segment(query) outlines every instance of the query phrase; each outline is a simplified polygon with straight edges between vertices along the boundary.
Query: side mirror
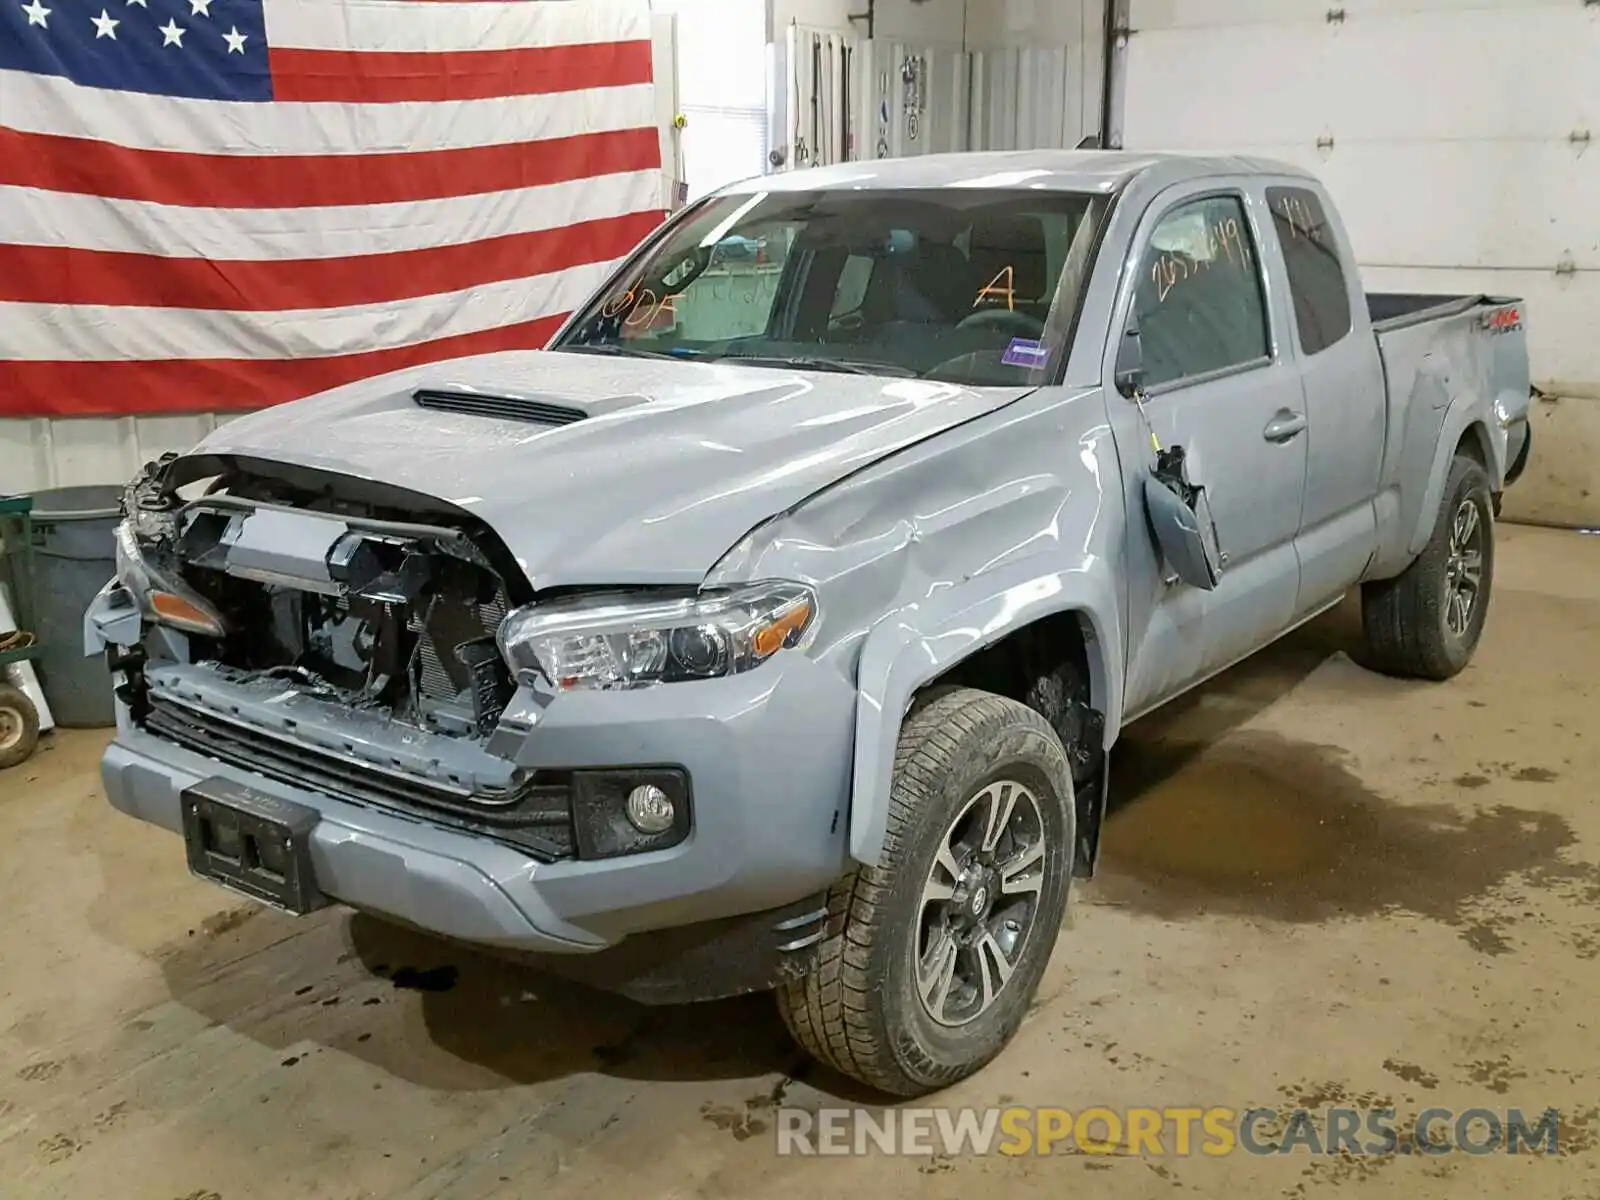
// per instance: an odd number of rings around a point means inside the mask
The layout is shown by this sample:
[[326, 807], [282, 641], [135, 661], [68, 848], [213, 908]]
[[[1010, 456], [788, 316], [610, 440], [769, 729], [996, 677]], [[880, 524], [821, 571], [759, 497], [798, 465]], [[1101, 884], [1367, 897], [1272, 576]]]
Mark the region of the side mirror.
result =
[[1136, 326], [1130, 326], [1125, 332], [1119, 344], [1114, 367], [1114, 384], [1118, 392], [1129, 398], [1135, 397], [1143, 387], [1144, 371], [1141, 334]]
[[1155, 468], [1145, 476], [1144, 485], [1147, 517], [1165, 561], [1180, 580], [1200, 590], [1213, 591], [1220, 581], [1225, 556], [1221, 552], [1204, 487], [1193, 484], [1188, 477], [1185, 452], [1181, 446], [1158, 452]]

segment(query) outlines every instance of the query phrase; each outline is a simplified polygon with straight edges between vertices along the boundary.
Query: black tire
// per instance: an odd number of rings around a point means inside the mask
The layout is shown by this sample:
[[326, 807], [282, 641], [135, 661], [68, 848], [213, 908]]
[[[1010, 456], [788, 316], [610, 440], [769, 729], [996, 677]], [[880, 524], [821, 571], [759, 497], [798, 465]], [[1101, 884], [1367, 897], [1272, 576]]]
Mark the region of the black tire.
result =
[[[885, 846], [878, 867], [854, 869], [829, 890], [826, 932], [816, 970], [778, 990], [779, 1009], [792, 1035], [810, 1055], [857, 1081], [894, 1096], [917, 1096], [949, 1085], [979, 1070], [1005, 1047], [1022, 1023], [1047, 965], [1067, 907], [1075, 833], [1071, 772], [1066, 753], [1048, 721], [1019, 702], [961, 687], [913, 710], [904, 723], [898, 743]], [[938, 930], [952, 929], [945, 921], [970, 920], [973, 926], [951, 939], [951, 946], [992, 929], [1016, 940], [1008, 953], [991, 940], [1011, 967], [1007, 976], [981, 944], [949, 952], [949, 960], [975, 965], [983, 984], [998, 981], [985, 1008], [979, 984], [959, 989], [950, 974], [936, 1004], [946, 1018], [959, 996], [981, 1004], [960, 1023], [937, 1021], [917, 986], [919, 947], [931, 953], [945, 944], [927, 923], [931, 912]], [[937, 856], [969, 821], [978, 820], [978, 803], [1006, 814], [993, 853], [975, 852], [955, 892], [967, 901], [930, 905], [925, 895]], [[1026, 873], [1039, 887], [1028, 902], [1002, 888], [1001, 857], [1011, 853], [1013, 865], [1028, 858], [1029, 833], [1036, 819], [1043, 850], [1038, 869]]]
[[39, 732], [37, 709], [26, 694], [14, 686], [0, 684], [0, 770], [22, 763], [32, 755], [37, 743]]
[[[1444, 681], [1460, 672], [1470, 661], [1482, 635], [1491, 599], [1494, 561], [1494, 508], [1489, 479], [1480, 462], [1459, 453], [1452, 462], [1430, 539], [1418, 558], [1396, 578], [1364, 585], [1362, 595], [1363, 624], [1368, 666], [1391, 675]], [[1480, 579], [1469, 614], [1458, 630], [1451, 625], [1460, 615], [1452, 612], [1449, 599], [1454, 570], [1452, 544], [1453, 529], [1466, 504], [1476, 509], [1480, 551]]]

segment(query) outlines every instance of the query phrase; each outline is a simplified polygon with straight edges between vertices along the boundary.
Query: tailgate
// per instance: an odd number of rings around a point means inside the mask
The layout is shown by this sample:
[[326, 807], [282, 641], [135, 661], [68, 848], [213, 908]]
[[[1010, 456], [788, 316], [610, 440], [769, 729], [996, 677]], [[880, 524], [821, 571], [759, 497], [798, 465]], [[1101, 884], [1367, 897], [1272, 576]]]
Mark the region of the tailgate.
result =
[[1502, 429], [1526, 421], [1530, 409], [1532, 394], [1523, 302], [1518, 299], [1494, 299], [1485, 297], [1477, 313], [1479, 330], [1486, 345], [1487, 382], [1496, 417]]

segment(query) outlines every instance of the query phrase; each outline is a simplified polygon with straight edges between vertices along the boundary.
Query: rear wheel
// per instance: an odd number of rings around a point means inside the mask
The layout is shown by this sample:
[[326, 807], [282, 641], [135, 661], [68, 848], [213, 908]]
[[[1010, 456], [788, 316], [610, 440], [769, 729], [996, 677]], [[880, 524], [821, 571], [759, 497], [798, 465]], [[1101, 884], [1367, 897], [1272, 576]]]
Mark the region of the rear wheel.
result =
[[1396, 578], [1363, 586], [1363, 622], [1369, 662], [1377, 669], [1395, 675], [1441, 680], [1457, 675], [1472, 658], [1485, 624], [1491, 595], [1494, 560], [1493, 500], [1486, 471], [1474, 458], [1458, 454], [1452, 463], [1432, 535], [1419, 557]]
[[975, 1072], [1002, 1050], [1020, 1026], [1047, 964], [1066, 908], [1074, 842], [1071, 772], [1058, 735], [1039, 714], [1016, 702], [970, 688], [944, 693], [908, 717], [899, 742], [885, 849], [878, 867], [855, 869], [830, 890], [826, 933], [817, 970], [778, 991], [779, 1008], [794, 1037], [810, 1054], [847, 1075], [891, 1095], [912, 1096], [938, 1089]]

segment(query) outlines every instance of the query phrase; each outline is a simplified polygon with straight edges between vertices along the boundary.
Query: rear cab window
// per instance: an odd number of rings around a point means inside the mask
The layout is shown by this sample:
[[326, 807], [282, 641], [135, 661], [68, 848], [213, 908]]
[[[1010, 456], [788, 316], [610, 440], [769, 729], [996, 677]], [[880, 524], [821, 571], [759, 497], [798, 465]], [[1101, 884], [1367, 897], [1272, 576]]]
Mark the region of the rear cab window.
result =
[[1343, 339], [1353, 328], [1348, 283], [1342, 265], [1338, 243], [1328, 223], [1326, 212], [1317, 193], [1309, 188], [1268, 187], [1266, 197], [1287, 269], [1301, 353], [1309, 358]]

